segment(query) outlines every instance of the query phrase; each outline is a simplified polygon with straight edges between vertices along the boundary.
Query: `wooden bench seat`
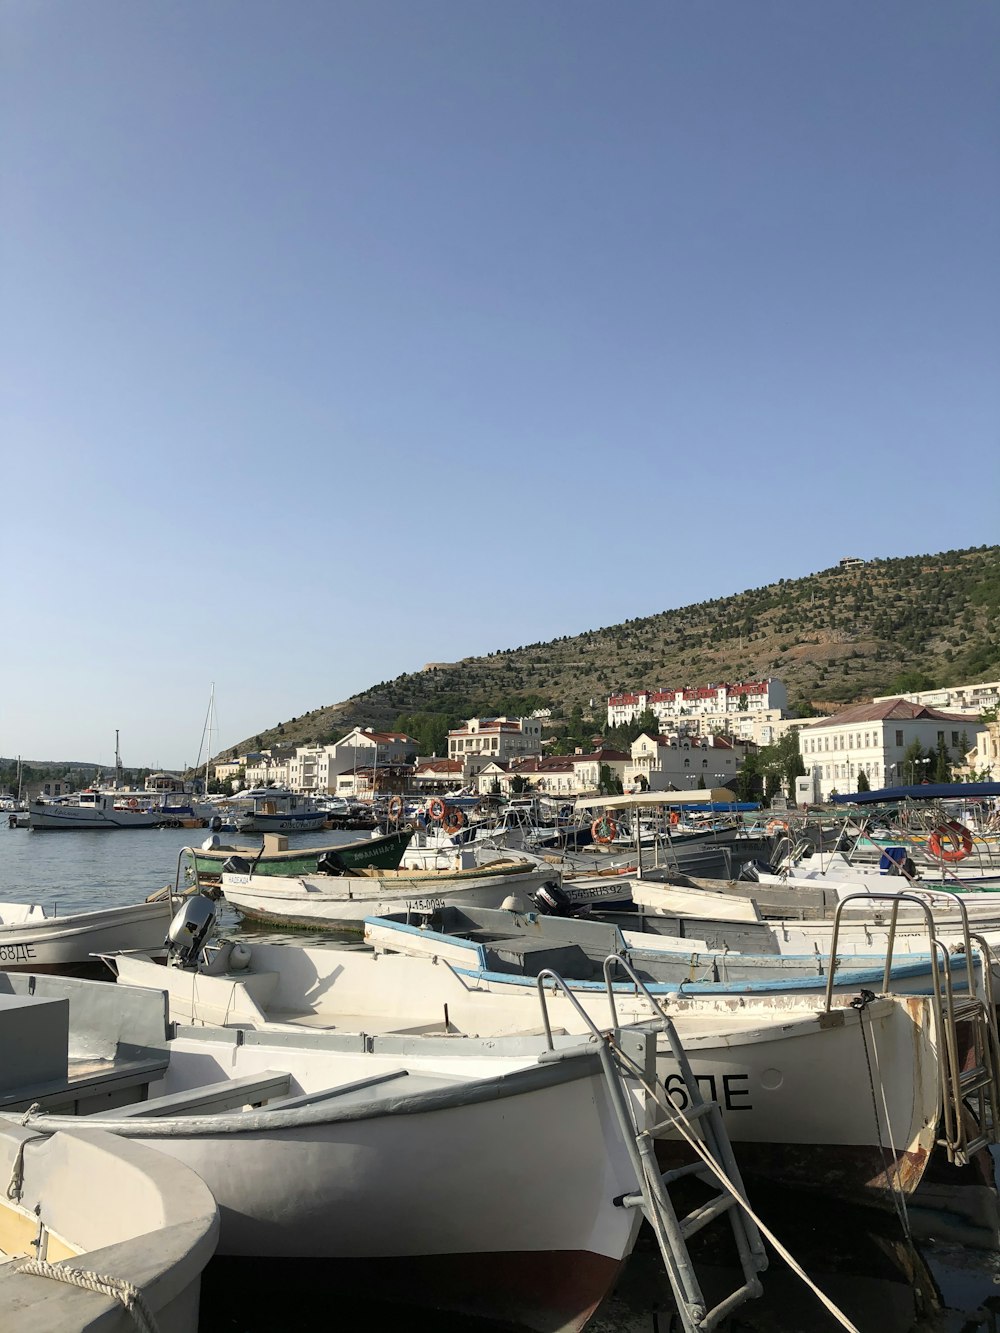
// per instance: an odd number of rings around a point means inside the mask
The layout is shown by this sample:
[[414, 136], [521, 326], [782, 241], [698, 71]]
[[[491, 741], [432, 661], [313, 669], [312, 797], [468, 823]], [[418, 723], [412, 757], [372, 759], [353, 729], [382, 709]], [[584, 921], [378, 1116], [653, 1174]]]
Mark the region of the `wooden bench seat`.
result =
[[265, 1071], [258, 1075], [232, 1079], [150, 1099], [88, 1116], [88, 1120], [152, 1117], [168, 1117], [173, 1115], [208, 1114], [240, 1108], [248, 1104], [256, 1105], [269, 1099], [284, 1097], [289, 1091], [291, 1079], [289, 1073], [277, 1071]]

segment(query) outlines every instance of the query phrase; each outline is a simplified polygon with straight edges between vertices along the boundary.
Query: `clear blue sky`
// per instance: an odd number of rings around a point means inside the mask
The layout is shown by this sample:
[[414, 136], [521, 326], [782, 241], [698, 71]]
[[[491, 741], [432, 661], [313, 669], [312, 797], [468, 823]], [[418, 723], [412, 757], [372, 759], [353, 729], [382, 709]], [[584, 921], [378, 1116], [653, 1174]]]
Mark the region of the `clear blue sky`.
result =
[[0, 11], [3, 247], [2, 344], [4, 650], [0, 656], [0, 754], [106, 760], [120, 726], [126, 763], [193, 761], [212, 680], [217, 682], [221, 745], [420, 665], [552, 637], [826, 568], [843, 555], [890, 556], [997, 541], [1000, 281], [1000, 8], [977, 0], [699, 0], [355, 0], [6, 1]]

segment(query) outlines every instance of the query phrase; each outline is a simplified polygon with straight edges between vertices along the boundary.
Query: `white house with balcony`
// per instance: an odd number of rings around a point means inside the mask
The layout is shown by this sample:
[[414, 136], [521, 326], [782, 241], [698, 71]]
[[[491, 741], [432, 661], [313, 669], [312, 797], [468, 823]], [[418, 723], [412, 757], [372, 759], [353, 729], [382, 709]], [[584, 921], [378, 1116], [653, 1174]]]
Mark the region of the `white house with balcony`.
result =
[[714, 736], [699, 737], [681, 733], [654, 735], [644, 732], [632, 744], [629, 764], [625, 767], [623, 781], [627, 791], [643, 790], [660, 791], [732, 786], [736, 779], [740, 755], [735, 747], [725, 738]]
[[523, 757], [541, 754], [541, 719], [537, 717], [503, 717], [470, 718], [462, 726], [448, 733], [448, 759], [465, 761], [469, 756], [484, 756], [489, 760], [504, 762]]
[[865, 773], [870, 789], [919, 784], [929, 778], [930, 760], [906, 762], [906, 752], [916, 741], [924, 751], [933, 752], [943, 740], [952, 764], [963, 764], [966, 750], [975, 746], [985, 726], [966, 714], [946, 712], [896, 696], [869, 704], [856, 705], [832, 716], [803, 726], [799, 733], [799, 749], [807, 775], [812, 775], [818, 800], [825, 800], [834, 793], [844, 794], [857, 791], [859, 773]]

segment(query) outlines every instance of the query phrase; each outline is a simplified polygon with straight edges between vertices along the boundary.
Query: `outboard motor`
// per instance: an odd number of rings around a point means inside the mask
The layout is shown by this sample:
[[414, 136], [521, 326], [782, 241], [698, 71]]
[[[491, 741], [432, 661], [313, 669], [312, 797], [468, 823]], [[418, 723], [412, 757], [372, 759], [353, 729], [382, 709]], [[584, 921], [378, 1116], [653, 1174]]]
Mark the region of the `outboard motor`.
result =
[[235, 854], [228, 857], [223, 864], [222, 869], [223, 873], [228, 874], [250, 875], [252, 872], [252, 865], [245, 857]]
[[209, 822], [209, 827], [212, 832], [216, 834], [221, 831], [223, 824], [222, 818], [218, 815], [213, 815]]
[[171, 921], [165, 943], [171, 958], [182, 966], [192, 967], [196, 965], [201, 951], [217, 922], [217, 908], [209, 898], [199, 894], [187, 899]]
[[761, 873], [771, 874], [775, 873], [771, 865], [765, 861], [754, 860], [743, 863], [737, 877], [738, 881], [759, 883]]
[[339, 854], [334, 851], [326, 851], [322, 856], [318, 858], [316, 866], [317, 872], [332, 875], [343, 875], [346, 868]]
[[555, 882], [543, 884], [532, 897], [533, 902], [542, 914], [567, 918], [575, 915], [573, 905], [569, 897]]

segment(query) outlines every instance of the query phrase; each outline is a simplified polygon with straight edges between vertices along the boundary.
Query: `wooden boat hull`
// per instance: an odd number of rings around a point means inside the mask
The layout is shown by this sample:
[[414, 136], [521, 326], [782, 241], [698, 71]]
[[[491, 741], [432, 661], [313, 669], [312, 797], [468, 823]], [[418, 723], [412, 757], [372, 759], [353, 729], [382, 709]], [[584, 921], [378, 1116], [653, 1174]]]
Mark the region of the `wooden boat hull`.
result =
[[223, 874], [222, 887], [226, 901], [246, 918], [272, 925], [311, 929], [332, 928], [362, 932], [366, 916], [411, 910], [415, 912], [454, 902], [479, 906], [498, 907], [509, 894], [527, 895], [554, 877], [551, 868], [518, 861], [498, 861], [463, 871], [390, 872], [377, 876], [313, 877], [294, 880], [270, 876], [265, 880], [254, 876]]

